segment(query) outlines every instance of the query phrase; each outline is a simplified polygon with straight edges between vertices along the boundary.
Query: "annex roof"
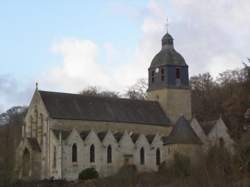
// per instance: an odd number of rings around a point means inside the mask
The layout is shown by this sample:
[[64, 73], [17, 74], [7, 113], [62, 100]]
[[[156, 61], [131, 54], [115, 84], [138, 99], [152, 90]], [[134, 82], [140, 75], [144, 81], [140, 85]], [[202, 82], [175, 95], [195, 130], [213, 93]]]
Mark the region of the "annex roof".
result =
[[179, 118], [176, 124], [173, 128], [169, 136], [164, 138], [163, 137], [164, 144], [202, 144], [201, 140], [199, 138], [194, 131], [187, 120], [183, 116]]

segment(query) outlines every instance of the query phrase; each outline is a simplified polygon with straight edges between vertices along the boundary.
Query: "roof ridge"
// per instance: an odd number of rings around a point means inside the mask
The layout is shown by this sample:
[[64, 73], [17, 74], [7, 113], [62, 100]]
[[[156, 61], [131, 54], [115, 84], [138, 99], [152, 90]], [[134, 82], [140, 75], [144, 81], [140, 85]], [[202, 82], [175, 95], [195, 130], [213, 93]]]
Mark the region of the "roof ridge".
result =
[[98, 98], [103, 99], [118, 100], [125, 100], [142, 102], [155, 103], [159, 103], [156, 101], [146, 100], [134, 99], [126, 98], [116, 97], [118, 98], [114, 97], [101, 96], [95, 95], [86, 95], [74, 93], [62, 92], [48, 91], [42, 90], [38, 90], [39, 93], [43, 92], [44, 93], [56, 94], [73, 95], [81, 97]]

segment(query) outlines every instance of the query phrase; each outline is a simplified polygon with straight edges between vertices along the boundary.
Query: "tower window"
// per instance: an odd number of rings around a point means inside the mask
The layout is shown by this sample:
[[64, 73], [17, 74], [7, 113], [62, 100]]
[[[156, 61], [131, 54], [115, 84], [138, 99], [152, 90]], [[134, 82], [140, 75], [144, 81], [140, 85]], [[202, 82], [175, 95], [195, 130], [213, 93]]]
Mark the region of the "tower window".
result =
[[155, 73], [154, 69], [151, 73], [151, 82], [154, 83], [155, 77]]
[[90, 161], [91, 163], [95, 162], [95, 146], [92, 144], [90, 147]]
[[75, 144], [73, 144], [72, 149], [72, 162], [77, 162], [77, 145]]
[[162, 67], [161, 72], [161, 80], [164, 81], [165, 77], [164, 73], [164, 69]]
[[180, 79], [180, 69], [178, 68], [176, 68], [176, 79]]
[[111, 163], [112, 161], [112, 148], [110, 144], [107, 149], [107, 163]]
[[145, 152], [143, 146], [140, 150], [140, 164], [143, 165], [144, 165], [145, 159]]

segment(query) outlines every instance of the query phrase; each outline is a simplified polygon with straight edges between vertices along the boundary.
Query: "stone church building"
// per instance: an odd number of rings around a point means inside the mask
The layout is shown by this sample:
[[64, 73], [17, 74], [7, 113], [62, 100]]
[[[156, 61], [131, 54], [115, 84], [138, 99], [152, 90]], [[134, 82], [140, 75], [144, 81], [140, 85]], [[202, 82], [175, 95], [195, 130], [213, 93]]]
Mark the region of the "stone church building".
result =
[[148, 70], [148, 92], [147, 100], [136, 100], [116, 98], [110, 98], [44, 91], [36, 89], [29, 106], [22, 132], [22, 140], [17, 149], [17, 168], [18, 176], [23, 179], [40, 179], [51, 178], [73, 180], [77, 179], [79, 174], [83, 169], [93, 167], [99, 172], [100, 176], [107, 176], [116, 173], [122, 166], [132, 164], [136, 166], [138, 171], [157, 171], [160, 164], [168, 162], [173, 156], [176, 151], [185, 154], [194, 159], [198, 152], [206, 149], [210, 145], [223, 141], [231, 149], [234, 143], [228, 134], [226, 126], [221, 119], [208, 125], [202, 125], [196, 119], [192, 119], [191, 102], [191, 96], [188, 67], [184, 59], [174, 48], [174, 40], [170, 34], [166, 33], [162, 39], [162, 47], [159, 53], [154, 57]]

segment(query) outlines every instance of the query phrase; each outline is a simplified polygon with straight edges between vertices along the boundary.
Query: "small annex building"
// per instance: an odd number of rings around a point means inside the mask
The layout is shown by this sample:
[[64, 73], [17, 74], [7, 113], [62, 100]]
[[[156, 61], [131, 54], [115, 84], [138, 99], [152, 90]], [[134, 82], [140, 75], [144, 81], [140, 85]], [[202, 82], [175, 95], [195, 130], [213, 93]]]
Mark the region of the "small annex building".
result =
[[160, 165], [172, 159], [175, 152], [186, 154], [195, 159], [197, 151], [201, 151], [202, 147], [217, 142], [217, 138], [222, 138], [226, 145], [231, 145], [233, 141], [228, 134], [226, 127], [221, 119], [209, 130], [195, 119], [192, 119], [191, 102], [191, 93], [189, 83], [188, 66], [182, 56], [174, 49], [174, 38], [167, 32], [162, 39], [162, 47], [160, 51], [153, 59], [148, 70], [148, 94], [146, 100], [138, 100], [89, 96], [77, 94], [43, 91], [36, 88], [29, 106], [25, 119], [25, 124], [22, 129], [22, 140], [16, 151], [17, 155], [17, 164], [16, 168], [19, 178], [26, 179], [44, 179], [49, 178], [75, 180], [83, 169], [93, 167], [99, 172], [100, 176], [106, 176], [114, 174], [125, 165], [135, 165], [138, 171], [157, 171]]

